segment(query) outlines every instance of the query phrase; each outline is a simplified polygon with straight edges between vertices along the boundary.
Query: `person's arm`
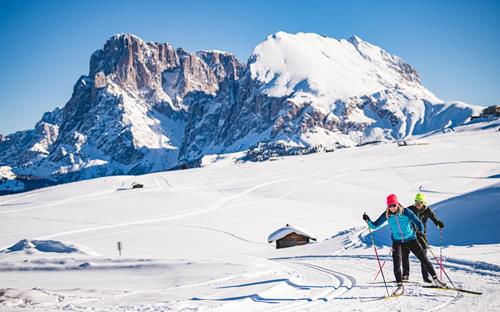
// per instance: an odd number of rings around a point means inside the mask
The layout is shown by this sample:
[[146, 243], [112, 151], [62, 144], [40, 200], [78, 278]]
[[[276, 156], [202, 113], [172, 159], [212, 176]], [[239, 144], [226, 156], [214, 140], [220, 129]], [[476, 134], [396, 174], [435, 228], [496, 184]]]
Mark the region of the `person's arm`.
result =
[[442, 221], [438, 218], [437, 217], [433, 210], [429, 207], [427, 207], [428, 213], [429, 213], [429, 217], [433, 222], [434, 224], [440, 228], [442, 228], [444, 225]]
[[373, 222], [370, 220], [369, 219], [368, 224], [371, 229], [375, 229], [381, 227], [387, 220], [386, 216], [386, 212], [384, 211], [375, 222]]
[[409, 218], [412, 223], [416, 225], [419, 232], [423, 233], [424, 231], [424, 227], [422, 221], [409, 209], [404, 209], [404, 214]]

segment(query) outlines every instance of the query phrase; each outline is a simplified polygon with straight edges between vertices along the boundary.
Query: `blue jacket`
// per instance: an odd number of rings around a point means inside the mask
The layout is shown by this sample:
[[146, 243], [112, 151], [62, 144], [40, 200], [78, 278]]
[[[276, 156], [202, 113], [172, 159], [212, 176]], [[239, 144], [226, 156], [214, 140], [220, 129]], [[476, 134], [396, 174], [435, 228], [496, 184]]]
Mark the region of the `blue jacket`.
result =
[[382, 213], [378, 219], [374, 222], [369, 221], [368, 224], [372, 230], [381, 227], [387, 220], [388, 222], [392, 233], [391, 237], [394, 242], [404, 242], [414, 240], [416, 239], [416, 235], [411, 225], [412, 222], [417, 228], [420, 232], [424, 232], [424, 228], [423, 224], [411, 210], [407, 209], [403, 209], [403, 213], [401, 215], [397, 213], [393, 214], [389, 212], [389, 218], [386, 217], [386, 212]]

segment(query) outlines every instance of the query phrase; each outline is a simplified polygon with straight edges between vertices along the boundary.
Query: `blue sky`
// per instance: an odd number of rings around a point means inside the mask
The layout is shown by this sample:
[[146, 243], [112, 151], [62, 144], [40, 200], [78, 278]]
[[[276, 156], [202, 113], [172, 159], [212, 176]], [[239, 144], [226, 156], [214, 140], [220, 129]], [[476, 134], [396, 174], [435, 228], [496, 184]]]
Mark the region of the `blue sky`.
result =
[[254, 47], [268, 35], [278, 31], [295, 32], [313, 32], [339, 39], [357, 35], [365, 40], [401, 57], [417, 69], [425, 86], [443, 100], [459, 100], [483, 106], [500, 104], [500, 1], [354, 1], [262, 1], [258, 0], [246, 1], [152, 1], [103, 1], [86, 0], [82, 1], [14, 1], [0, 0], [0, 133], [7, 134], [19, 130], [32, 128], [44, 112], [65, 104], [70, 98], [73, 86], [79, 76], [87, 74], [91, 53], [101, 47], [108, 38], [117, 33], [133, 33], [148, 41], [166, 42], [189, 51], [208, 49], [226, 50], [235, 53], [239, 59], [246, 62]]

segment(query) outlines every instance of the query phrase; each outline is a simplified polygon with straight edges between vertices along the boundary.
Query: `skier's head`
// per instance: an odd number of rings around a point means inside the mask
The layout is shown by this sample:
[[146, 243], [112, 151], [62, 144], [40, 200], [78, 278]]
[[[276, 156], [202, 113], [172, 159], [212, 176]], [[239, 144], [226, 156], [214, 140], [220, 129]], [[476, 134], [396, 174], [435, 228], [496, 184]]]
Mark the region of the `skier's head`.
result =
[[415, 197], [415, 205], [417, 209], [420, 209], [426, 205], [426, 199], [425, 195], [421, 193], [417, 193]]
[[391, 194], [387, 196], [387, 206], [390, 207], [392, 205], [398, 205], [399, 203], [397, 196], [395, 194]]
[[387, 204], [386, 215], [388, 218], [389, 214], [390, 213], [394, 214], [397, 213], [402, 214], [403, 210], [403, 208], [401, 204], [400, 204], [396, 195], [395, 194], [391, 194], [387, 196]]

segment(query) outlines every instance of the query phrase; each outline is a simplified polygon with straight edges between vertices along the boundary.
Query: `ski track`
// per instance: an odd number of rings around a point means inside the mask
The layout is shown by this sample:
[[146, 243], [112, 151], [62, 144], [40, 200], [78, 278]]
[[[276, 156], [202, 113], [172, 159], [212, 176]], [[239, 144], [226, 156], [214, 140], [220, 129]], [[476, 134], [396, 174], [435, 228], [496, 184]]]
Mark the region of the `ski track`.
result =
[[36, 192], [31, 194], [19, 197], [8, 200], [5, 201], [0, 203], [0, 206], [4, 206], [6, 204], [20, 200], [21, 200], [33, 197], [38, 195], [42, 193], [40, 192]]
[[[310, 293], [310, 295], [305, 294], [299, 298], [280, 297], [274, 297], [270, 298], [258, 293], [246, 296], [241, 298], [249, 298], [258, 303], [282, 303], [278, 306], [273, 308], [259, 309], [259, 311], [274, 312], [301, 311], [305, 308], [310, 309], [322, 304], [324, 304], [350, 291], [356, 284], [356, 280], [353, 276], [340, 272], [332, 270], [326, 267], [306, 262], [300, 262], [292, 261], [285, 264], [290, 267], [296, 267], [300, 268], [299, 271], [303, 277], [308, 275], [308, 271], [314, 272], [314, 274], [321, 274], [326, 276], [330, 281], [330, 285], [317, 287], [325, 288], [325, 290], [316, 294]], [[220, 299], [196, 299], [199, 300], [222, 300]], [[278, 284], [283, 283], [283, 281], [279, 281]]]
[[[92, 200], [97, 198], [101, 199], [116, 198], [120, 198], [133, 195], [154, 192], [156, 192], [165, 189], [161, 185], [158, 180], [155, 176], [154, 180], [157, 187], [151, 189], [147, 189], [134, 190], [134, 192], [128, 192], [119, 194], [115, 185], [108, 189], [101, 192], [94, 193], [73, 197], [42, 205], [20, 209], [14, 209], [10, 210], [0, 211], [0, 215], [35, 210], [48, 207], [62, 205], [60, 204], [83, 202], [88, 200]], [[111, 195], [113, 196], [102, 196], [105, 195]], [[4, 204], [0, 204], [1, 207]]]
[[262, 245], [267, 246], [270, 244], [266, 243], [265, 243], [253, 241], [237, 235], [230, 232], [214, 228], [202, 226], [185, 225], [181, 224], [165, 224], [168, 226], [177, 226], [181, 227], [199, 229], [217, 232], [220, 233], [225, 234], [232, 237], [242, 241], [254, 244]]
[[280, 179], [260, 184], [234, 195], [227, 197], [221, 199], [212, 204], [209, 204], [207, 208], [197, 209], [181, 214], [169, 216], [158, 216], [154, 218], [138, 221], [120, 223], [86, 228], [55, 233], [50, 234], [37, 238], [40, 239], [51, 239], [72, 234], [77, 234], [106, 229], [122, 227], [134, 225], [138, 225], [162, 222], [165, 221], [190, 217], [196, 215], [207, 213], [223, 206], [235, 199], [243, 196], [254, 191], [265, 187], [269, 185], [295, 179], [295, 177]]
[[436, 306], [428, 311], [436, 311], [441, 310], [448, 306], [452, 303], [458, 301], [462, 296], [457, 292], [451, 299], [441, 304]]
[[[381, 304], [377, 304], [377, 306], [371, 309], [367, 309], [367, 306], [362, 308], [363, 311], [375, 311], [389, 308], [392, 310], [398, 310], [398, 307], [404, 303], [405, 295], [397, 300], [399, 298], [390, 299], [391, 301]], [[453, 303], [457, 303], [460, 299], [464, 298], [464, 295], [458, 292], [449, 291], [454, 294], [450, 299], [445, 301], [446, 302], [439, 301], [437, 305], [433, 307], [429, 307], [427, 311], [438, 311], [446, 308]], [[327, 258], [336, 258], [331, 256], [318, 256], [313, 255], [309, 256], [285, 257], [273, 259], [279, 261], [302, 260], [300, 259], [309, 260], [319, 260]], [[443, 265], [444, 267], [466, 271], [469, 273], [476, 273], [475, 269], [476, 263], [469, 261], [456, 261], [465, 266], [469, 266], [472, 268], [468, 270], [462, 267], [456, 268], [453, 266]], [[332, 255], [338, 254], [355, 246], [361, 242], [351, 241], [348, 247], [345, 247], [332, 253]], [[335, 272], [323, 266], [318, 266], [309, 262], [301, 263], [301, 264], [308, 267], [314, 267], [320, 270]], [[342, 258], [346, 257], [350, 257], [367, 260], [374, 262], [376, 261], [375, 256], [355, 256], [343, 255]], [[341, 274], [351, 279], [351, 285], [350, 290], [357, 285], [356, 279], [350, 275], [344, 272], [336, 272], [336, 273]], [[366, 229], [364, 229], [355, 233], [355, 237], [359, 238]], [[410, 259], [412, 266], [416, 266], [420, 263], [415, 259]], [[379, 302], [377, 301], [369, 301], [361, 302], [358, 296], [358, 300], [361, 305], [369, 302]], [[353, 306], [350, 310], [357, 310], [357, 308]], [[297, 308], [292, 307], [290, 311], [293, 311]], [[285, 309], [283, 310], [276, 310], [279, 311], [289, 311]], [[313, 305], [309, 304], [307, 308], [311, 307]], [[290, 262], [294, 264], [299, 262]], [[337, 278], [342, 278], [341, 276], [337, 276]], [[422, 295], [417, 293], [418, 297]], [[356, 298], [348, 298], [352, 300]]]
[[[208, 281], [189, 284], [184, 285], [180, 286], [174, 286], [165, 288], [160, 290], [163, 293], [165, 293], [204, 286], [215, 285], [222, 283], [227, 282], [234, 280], [257, 278], [261, 276], [267, 275], [271, 275], [275, 273], [275, 271], [270, 270], [268, 271], [262, 271], [254, 273], [238, 274], [231, 275], [216, 279], [212, 279]], [[120, 298], [124, 299], [128, 297], [144, 294], [154, 293], [156, 292], [151, 290], [135, 291], [131, 291], [121, 290], [119, 294], [113, 294], [112, 299], [115, 300]], [[105, 297], [93, 297], [89, 298], [82, 298], [76, 303], [83, 304], [96, 303], [100, 301], [110, 299]], [[133, 306], [129, 308], [125, 306], [119, 307], [126, 310], [122, 311], [142, 311]], [[98, 309], [114, 311], [115, 308], [101, 307]], [[85, 310], [95, 310], [92, 308], [80, 307], [80, 309]], [[166, 311], [171, 311], [168, 307]], [[146, 311], [150, 311], [147, 308]], [[158, 311], [164, 311], [163, 309]], [[177, 309], [173, 310], [177, 312]], [[117, 309], [121, 311], [123, 310]]]
[[[263, 202], [283, 199], [293, 194], [318, 185], [330, 182], [341, 177], [352, 173], [352, 170], [348, 169], [350, 170], [345, 170], [335, 175], [328, 178], [299, 187], [286, 192], [274, 198], [242, 203], [232, 206], [233, 208], [240, 207], [257, 204]], [[303, 176], [308, 178], [315, 177], [315, 178], [325, 175], [320, 173], [319, 175], [307, 176]], [[359, 169], [355, 171], [359, 172], [363, 170]], [[370, 167], [373, 166], [373, 163], [370, 163]], [[377, 161], [378, 164], [383, 161]], [[297, 176], [296, 179], [300, 179]], [[367, 167], [369, 166], [364, 166]], [[302, 178], [304, 177], [299, 177]]]
[[[174, 226], [211, 231], [221, 233], [242, 241], [254, 244], [267, 246], [270, 244], [250, 240], [232, 233], [227, 231], [222, 230], [215, 228], [200, 226], [181, 224], [170, 224], [167, 223], [163, 224], [158, 224], [158, 226]], [[88, 236], [84, 238], [72, 240], [74, 242], [81, 242], [89, 240], [92, 240], [96, 238], [100, 238], [112, 236], [116, 236], [117, 234], [130, 233], [134, 232], [143, 231], [144, 229], [143, 227], [135, 229], [115, 231], [100, 235]], [[150, 226], [152, 225], [147, 225]]]
[[332, 284], [334, 279], [339, 282], [339, 286], [335, 287], [332, 285], [332, 289], [328, 289], [312, 297], [307, 300], [301, 301], [272, 309], [266, 309], [265, 312], [301, 311], [305, 307], [308, 309], [313, 308], [318, 305], [332, 300], [350, 291], [356, 284], [356, 279], [349, 275], [339, 272], [331, 270], [325, 267], [308, 263], [292, 262], [292, 264], [305, 267], [309, 269], [315, 270], [327, 275], [330, 280], [332, 280]]
[[[356, 300], [345, 307], [351, 310], [373, 311], [384, 310], [399, 310], [408, 300], [412, 300], [412, 296], [390, 299], [390, 301], [377, 301], [363, 302], [355, 296], [348, 298], [344, 296], [357, 287], [358, 283], [355, 277], [345, 272], [333, 270], [325, 266], [314, 263], [318, 260], [332, 258], [332, 256], [312, 256], [292, 257], [276, 259], [273, 260], [283, 262], [292, 267], [299, 268], [298, 272], [305, 276], [307, 271], [325, 274], [331, 282], [331, 286], [317, 294], [299, 301], [288, 298], [264, 298], [255, 293], [254, 301], [264, 303], [283, 302], [278, 306], [262, 310], [269, 312], [279, 312], [313, 310], [317, 308], [323, 311], [335, 310], [347, 300]], [[233, 275], [209, 281], [165, 288], [161, 292], [167, 292], [210, 285], [237, 280], [240, 284], [243, 280], [274, 273], [272, 271], [264, 271], [256, 273]], [[92, 309], [84, 304], [97, 303], [102, 300], [106, 300], [110, 297], [93, 296], [74, 300], [70, 305], [72, 309], [81, 310], [87, 310]], [[453, 303], [458, 303], [465, 296], [457, 292], [451, 298], [445, 301], [438, 301], [434, 307], [428, 307], [428, 311], [438, 311], [446, 308]], [[333, 258], [352, 258], [375, 263], [375, 256], [340, 255]], [[113, 299], [141, 294], [146, 294], [152, 291], [121, 291], [121, 294], [113, 294]], [[120, 306], [123, 311], [140, 310], [138, 306]], [[39, 289], [59, 298], [59, 302], [64, 300], [64, 295], [53, 293], [47, 290]], [[464, 261], [461, 265], [474, 267], [474, 263]], [[334, 255], [351, 248], [347, 247], [334, 251]], [[366, 229], [357, 232], [354, 237], [359, 237]], [[102, 307], [102, 311], [116, 309], [109, 307]], [[171, 309], [167, 305], [160, 308]], [[351, 247], [359, 242], [353, 241]], [[413, 265], [417, 264], [416, 260], [412, 260]], [[441, 297], [438, 289], [436, 296]], [[143, 306], [143, 308], [152, 308], [152, 306]], [[436, 299], [429, 299], [427, 303], [431, 302]], [[376, 307], [370, 308], [375, 303]], [[359, 262], [355, 265], [359, 268]], [[174, 311], [178, 311], [174, 306]], [[193, 307], [194, 311], [198, 309]]]

